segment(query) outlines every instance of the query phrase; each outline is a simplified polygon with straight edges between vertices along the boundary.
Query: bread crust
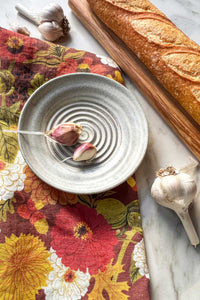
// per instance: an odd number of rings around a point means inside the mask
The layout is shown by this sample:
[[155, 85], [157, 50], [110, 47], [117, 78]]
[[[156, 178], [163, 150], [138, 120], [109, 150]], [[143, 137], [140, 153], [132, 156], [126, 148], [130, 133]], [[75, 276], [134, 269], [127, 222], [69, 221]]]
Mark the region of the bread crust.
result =
[[145, 0], [88, 0], [90, 6], [94, 12], [100, 19], [106, 25], [130, 48], [147, 67], [160, 82], [192, 117], [200, 125], [200, 46], [186, 36], [183, 32], [149, 1]]

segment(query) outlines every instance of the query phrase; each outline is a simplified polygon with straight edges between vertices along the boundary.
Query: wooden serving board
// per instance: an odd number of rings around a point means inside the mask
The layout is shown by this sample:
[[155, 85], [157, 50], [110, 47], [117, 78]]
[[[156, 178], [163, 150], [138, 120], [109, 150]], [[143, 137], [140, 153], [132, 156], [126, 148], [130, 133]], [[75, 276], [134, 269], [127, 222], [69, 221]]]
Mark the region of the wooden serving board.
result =
[[74, 13], [97, 40], [127, 75], [143, 94], [162, 117], [180, 138], [196, 157], [196, 158], [200, 160], [200, 126], [188, 115], [171, 95], [164, 89], [150, 72], [144, 65], [122, 41], [97, 18], [91, 10], [87, 0], [69, 0], [68, 4]]

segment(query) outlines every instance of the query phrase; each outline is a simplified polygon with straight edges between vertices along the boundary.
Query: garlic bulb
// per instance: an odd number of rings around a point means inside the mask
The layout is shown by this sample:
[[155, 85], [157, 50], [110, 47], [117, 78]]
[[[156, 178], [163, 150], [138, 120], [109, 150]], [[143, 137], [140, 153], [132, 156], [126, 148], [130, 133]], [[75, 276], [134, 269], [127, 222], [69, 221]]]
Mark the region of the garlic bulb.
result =
[[37, 25], [40, 32], [44, 38], [45, 39], [49, 41], [54, 41], [63, 36], [69, 31], [69, 23], [67, 19], [64, 15], [64, 13], [62, 7], [58, 4], [54, 3], [50, 3], [45, 6], [39, 13], [34, 13], [30, 11], [22, 5], [18, 3], [15, 7], [20, 14], [21, 14], [36, 25]]
[[181, 220], [189, 238], [192, 245], [196, 245], [199, 244], [199, 239], [193, 225], [189, 214], [188, 209], [193, 200], [197, 190], [196, 184], [192, 177], [185, 173], [181, 173], [172, 167], [168, 167], [165, 169], [160, 169], [157, 173], [157, 177], [154, 182], [151, 189], [151, 194], [155, 201], [161, 205], [169, 208], [175, 211]]
[[17, 23], [12, 23], [10, 24], [9, 25], [10, 29], [15, 32], [28, 36], [30, 36], [30, 32], [29, 31], [26, 27], [15, 24]]

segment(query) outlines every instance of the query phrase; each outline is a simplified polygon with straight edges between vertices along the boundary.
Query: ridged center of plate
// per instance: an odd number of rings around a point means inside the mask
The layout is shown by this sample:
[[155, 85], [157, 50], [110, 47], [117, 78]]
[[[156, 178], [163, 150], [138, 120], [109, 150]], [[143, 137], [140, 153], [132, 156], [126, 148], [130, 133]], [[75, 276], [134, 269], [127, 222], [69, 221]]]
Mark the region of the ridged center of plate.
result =
[[[97, 149], [97, 153], [96, 158], [92, 160], [92, 164], [97, 164], [102, 163], [110, 158], [113, 154], [118, 144], [120, 145], [121, 141], [121, 131], [118, 123], [113, 113], [106, 108], [102, 105], [97, 103], [92, 103], [88, 101], [84, 100], [79, 100], [66, 106], [59, 110], [49, 121], [48, 126], [48, 130], [52, 128], [61, 123], [66, 123], [71, 122], [79, 124], [82, 126], [82, 133], [80, 136], [78, 143], [70, 147], [64, 146], [57, 143], [51, 142], [48, 141], [48, 146], [52, 154], [60, 161], [61, 161], [68, 157], [72, 157], [75, 149], [81, 144], [87, 142], [92, 143]], [[70, 159], [62, 162], [72, 166], [84, 165], [84, 164], [88, 166], [88, 162], [74, 162], [73, 159]]]

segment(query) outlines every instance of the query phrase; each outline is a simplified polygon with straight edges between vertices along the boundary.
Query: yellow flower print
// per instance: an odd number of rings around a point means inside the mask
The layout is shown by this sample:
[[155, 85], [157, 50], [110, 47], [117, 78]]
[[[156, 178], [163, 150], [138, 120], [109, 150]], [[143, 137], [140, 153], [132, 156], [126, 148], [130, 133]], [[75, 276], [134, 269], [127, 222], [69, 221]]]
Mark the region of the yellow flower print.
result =
[[[15, 163], [15, 161], [19, 148], [17, 136], [15, 133], [11, 132], [5, 132], [2, 130], [6, 129], [10, 129], [5, 122], [1, 121], [0, 128], [0, 160], [1, 160], [9, 164]], [[1, 114], [1, 107], [0, 109], [0, 116]], [[0, 180], [0, 185], [2, 185], [1, 181]]]
[[85, 72], [90, 71], [90, 68], [88, 64], [82, 63], [78, 65], [78, 69], [83, 71], [87, 71]]
[[113, 80], [120, 82], [118, 83], [124, 84], [124, 81], [120, 72], [121, 71], [116, 70], [115, 72], [115, 76], [113, 78], [109, 73], [107, 76], [108, 78], [115, 79]]
[[21, 299], [26, 300], [34, 300], [36, 295], [41, 288], [47, 284], [46, 282], [48, 275], [52, 270], [51, 264], [48, 259], [49, 253], [44, 246], [44, 243], [40, 239], [29, 234], [29, 235], [22, 234], [18, 237], [12, 234], [10, 238], [5, 237], [5, 243], [0, 245], [0, 299], [8, 299], [17, 300]]
[[22, 39], [19, 38], [15, 36], [13, 36], [9, 38], [7, 42], [7, 46], [10, 52], [11, 50], [12, 54], [13, 52], [16, 53], [21, 52], [23, 48], [23, 43]]
[[[14, 85], [15, 81], [15, 78], [11, 72], [14, 66], [15, 62], [15, 60], [11, 61], [9, 66], [7, 70], [3, 69], [0, 70], [0, 90], [1, 102], [1, 106], [6, 106], [6, 96], [11, 95], [15, 89]], [[1, 65], [1, 60], [0, 62], [0, 67]]]
[[37, 73], [34, 77], [34, 78], [35, 79], [31, 80], [31, 84], [32, 88], [28, 88], [28, 92], [29, 96], [32, 95], [33, 92], [39, 87], [43, 84], [48, 81], [48, 78], [44, 78], [44, 75]]
[[76, 50], [76, 51], [72, 53], [67, 52], [67, 51], [69, 48], [64, 47], [60, 45], [54, 45], [51, 43], [47, 43], [49, 44], [49, 48], [44, 50], [40, 50], [35, 53], [34, 57], [30, 59], [25, 61], [25, 63], [38, 64], [42, 64], [46, 66], [54, 68], [59, 66], [62, 62], [66, 62], [69, 59], [73, 59], [75, 60], [81, 58], [85, 53], [84, 51], [80, 51]]
[[15, 80], [15, 78], [14, 77], [9, 70], [0, 70], [0, 95], [8, 95], [12, 94], [14, 90], [14, 85], [13, 87]]
[[103, 291], [105, 290], [106, 291], [108, 295], [110, 300], [114, 300], [118, 299], [123, 300], [128, 300], [129, 296], [123, 293], [126, 292], [130, 289], [126, 281], [121, 282], [117, 282], [113, 279], [115, 274], [119, 274], [123, 272], [124, 272], [122, 264], [118, 264], [112, 265], [112, 261], [107, 267], [105, 271], [102, 272], [99, 270], [98, 274], [93, 276], [94, 279], [95, 277], [95, 284], [93, 290], [88, 295], [88, 299], [90, 300], [97, 299], [97, 295], [99, 300], [101, 300], [105, 299], [103, 295]]

